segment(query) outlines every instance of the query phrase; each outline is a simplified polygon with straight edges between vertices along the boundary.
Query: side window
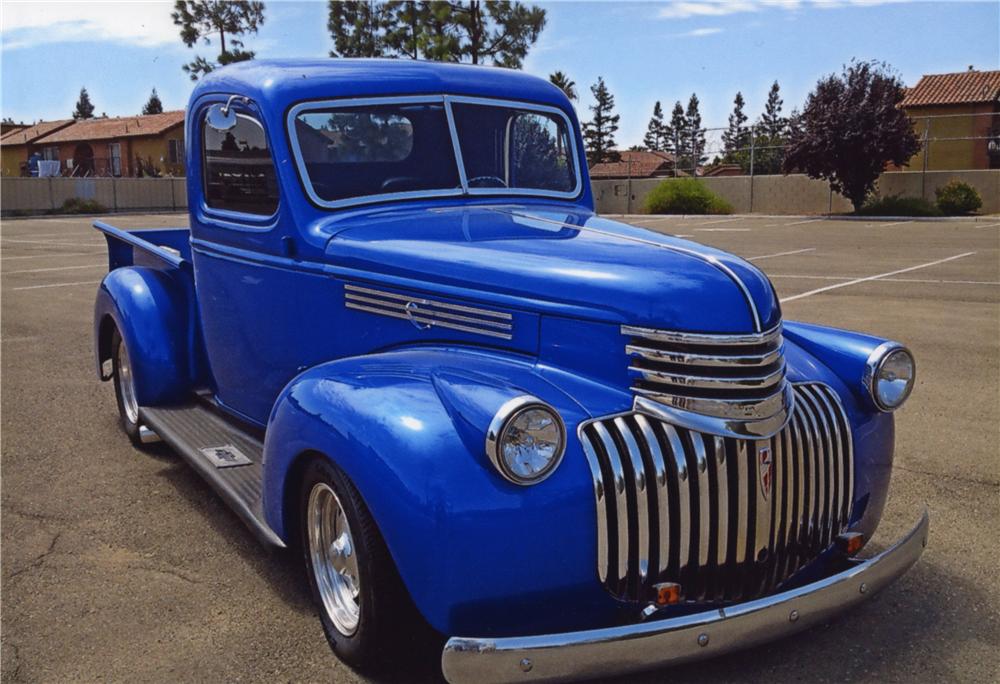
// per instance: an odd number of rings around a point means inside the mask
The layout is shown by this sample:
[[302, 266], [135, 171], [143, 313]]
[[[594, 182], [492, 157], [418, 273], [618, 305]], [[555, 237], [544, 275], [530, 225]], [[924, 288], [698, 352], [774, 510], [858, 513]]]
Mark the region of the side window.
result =
[[235, 127], [225, 131], [219, 131], [207, 124], [203, 125], [203, 169], [205, 202], [211, 208], [268, 216], [276, 211], [278, 203], [278, 193], [275, 169], [262, 125], [253, 117], [238, 113]]

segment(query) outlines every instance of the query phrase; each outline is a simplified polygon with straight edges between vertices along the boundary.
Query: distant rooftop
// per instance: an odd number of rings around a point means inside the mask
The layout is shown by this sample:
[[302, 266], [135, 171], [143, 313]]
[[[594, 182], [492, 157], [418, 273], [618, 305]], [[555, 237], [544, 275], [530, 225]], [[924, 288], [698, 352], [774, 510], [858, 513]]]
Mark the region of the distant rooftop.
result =
[[32, 142], [41, 137], [65, 127], [73, 123], [72, 119], [49, 121], [48, 122], [42, 121], [30, 126], [9, 132], [0, 138], [0, 146], [6, 146], [23, 145]]
[[66, 142], [115, 139], [158, 135], [173, 127], [183, 124], [185, 113], [182, 109], [159, 114], [125, 117], [84, 119], [75, 121], [69, 126], [56, 130], [42, 139], [35, 141], [39, 144], [52, 144]]
[[671, 153], [644, 150], [640, 151], [630, 151], [619, 151], [620, 161], [614, 162], [601, 162], [590, 168], [590, 174], [592, 178], [623, 178], [627, 177], [640, 178], [666, 174], [674, 167], [675, 158]]
[[908, 89], [901, 106], [907, 108], [925, 106], [960, 104], [972, 104], [1000, 102], [1000, 71], [980, 71], [970, 70], [962, 72], [944, 74], [924, 75], [914, 87]]

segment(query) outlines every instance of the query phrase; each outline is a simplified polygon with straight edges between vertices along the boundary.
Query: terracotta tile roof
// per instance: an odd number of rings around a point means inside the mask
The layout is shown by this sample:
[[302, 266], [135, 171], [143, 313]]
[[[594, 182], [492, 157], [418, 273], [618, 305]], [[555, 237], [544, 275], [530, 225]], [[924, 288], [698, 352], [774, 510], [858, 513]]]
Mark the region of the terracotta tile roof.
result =
[[0, 139], [0, 146], [24, 145], [50, 133], [57, 131], [73, 123], [72, 119], [61, 120], [44, 122], [44, 121], [25, 128], [9, 132]]
[[924, 75], [914, 87], [907, 89], [906, 95], [901, 104], [903, 108], [938, 105], [1000, 102], [1000, 71], [967, 71], [947, 74]]
[[43, 144], [97, 140], [103, 140], [158, 135], [175, 126], [183, 124], [185, 114], [182, 109], [153, 115], [107, 118], [96, 118], [76, 121], [72, 125], [57, 131], [36, 142]]
[[665, 171], [674, 167], [674, 156], [668, 153], [652, 151], [622, 151], [618, 162], [601, 162], [590, 168], [590, 177], [626, 177], [630, 176], [634, 178], [651, 177], [658, 171]]

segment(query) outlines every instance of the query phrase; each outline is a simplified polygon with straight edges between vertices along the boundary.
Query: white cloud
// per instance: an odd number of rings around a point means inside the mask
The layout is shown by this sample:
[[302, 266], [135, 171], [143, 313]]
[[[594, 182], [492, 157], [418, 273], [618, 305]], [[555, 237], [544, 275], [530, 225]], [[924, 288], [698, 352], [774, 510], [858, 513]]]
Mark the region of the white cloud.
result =
[[681, 33], [674, 34], [674, 37], [701, 37], [713, 35], [723, 32], [723, 28], [713, 27], [704, 27]]
[[661, 8], [658, 14], [659, 18], [668, 19], [682, 19], [712, 17], [718, 17], [734, 14], [755, 12], [766, 9], [796, 10], [804, 7], [813, 6], [819, 8], [833, 8], [853, 6], [871, 6], [904, 2], [910, 2], [915, 0], [673, 0]]
[[173, 6], [169, 1], [146, 2], [45, 2], [4, 0], [0, 17], [0, 41], [4, 50], [65, 42], [96, 41], [114, 42], [145, 47], [158, 47], [170, 44], [180, 45], [179, 28], [174, 25], [170, 15]]

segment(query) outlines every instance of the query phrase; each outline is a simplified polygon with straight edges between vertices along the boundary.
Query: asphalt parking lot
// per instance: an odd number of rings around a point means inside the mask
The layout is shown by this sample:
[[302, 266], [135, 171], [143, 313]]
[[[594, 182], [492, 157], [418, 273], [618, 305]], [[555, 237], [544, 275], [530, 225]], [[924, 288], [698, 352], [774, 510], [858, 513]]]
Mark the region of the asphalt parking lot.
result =
[[[134, 450], [118, 428], [112, 387], [97, 381], [92, 364], [92, 307], [95, 289], [106, 268], [104, 238], [89, 227], [91, 219], [66, 217], [2, 222], [2, 502], [2, 677], [4, 681], [359, 681], [329, 653], [295, 558], [264, 552], [244, 526], [180, 459], [164, 448], [146, 455]], [[865, 331], [905, 342], [918, 358], [918, 386], [898, 417], [896, 462], [887, 512], [873, 547], [887, 544], [910, 527], [925, 504], [931, 511], [931, 536], [925, 555], [908, 575], [867, 604], [832, 623], [751, 651], [627, 680], [649, 682], [742, 681], [751, 682], [836, 681], [996, 681], [1000, 670], [1000, 283], [1000, 218], [973, 222], [847, 221], [782, 217], [634, 217], [633, 223], [717, 246], [751, 259], [769, 275], [783, 300], [784, 317]], [[111, 222], [125, 227], [186, 226], [186, 214], [112, 217]], [[402, 670], [395, 679], [433, 679], [432, 671]]]

